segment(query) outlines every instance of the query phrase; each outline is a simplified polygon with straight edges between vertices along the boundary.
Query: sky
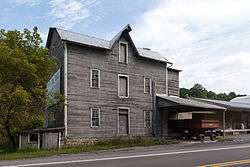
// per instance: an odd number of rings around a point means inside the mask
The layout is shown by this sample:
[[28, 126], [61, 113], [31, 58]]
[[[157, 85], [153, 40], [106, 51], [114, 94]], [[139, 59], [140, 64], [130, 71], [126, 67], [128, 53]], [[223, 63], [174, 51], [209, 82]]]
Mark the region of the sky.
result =
[[123, 27], [127, 24], [131, 24], [132, 30], [131, 35], [137, 47], [146, 47], [159, 52], [163, 55], [170, 61], [174, 63], [174, 67], [182, 70], [180, 77], [180, 86], [188, 88], [192, 87], [195, 83], [199, 83], [208, 89], [218, 93], [234, 91], [239, 94], [250, 94], [250, 12], [249, 8], [250, 4], [250, 0], [146, 0], [45, 0], [1, 0], [0, 7], [0, 28], [8, 30], [29, 28], [38, 27], [45, 44], [49, 27], [58, 27], [69, 30], [106, 39], [110, 39]]

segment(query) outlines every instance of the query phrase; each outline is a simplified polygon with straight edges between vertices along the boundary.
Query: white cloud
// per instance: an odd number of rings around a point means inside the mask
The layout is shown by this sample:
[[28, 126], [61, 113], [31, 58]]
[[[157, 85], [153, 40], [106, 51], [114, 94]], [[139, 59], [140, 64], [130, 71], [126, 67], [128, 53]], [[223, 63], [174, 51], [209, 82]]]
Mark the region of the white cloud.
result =
[[50, 17], [52, 17], [55, 22], [54, 25], [55, 26], [61, 27], [65, 29], [70, 29], [76, 25], [76, 24], [80, 23], [84, 20], [90, 17], [90, 9], [99, 3], [97, 0], [50, 0], [49, 5], [50, 3], [51, 9], [51, 10], [49, 14], [47, 15]]
[[177, 0], [161, 0], [158, 5], [145, 13], [141, 17], [137, 19], [133, 34], [133, 36], [137, 45], [148, 47], [161, 52], [171, 61], [183, 70], [181, 77], [181, 86], [190, 87], [197, 82], [202, 84], [209, 89], [219, 92], [237, 91], [239, 93], [246, 93], [250, 94], [250, 37], [250, 11], [248, 8], [250, 5], [250, 0]]

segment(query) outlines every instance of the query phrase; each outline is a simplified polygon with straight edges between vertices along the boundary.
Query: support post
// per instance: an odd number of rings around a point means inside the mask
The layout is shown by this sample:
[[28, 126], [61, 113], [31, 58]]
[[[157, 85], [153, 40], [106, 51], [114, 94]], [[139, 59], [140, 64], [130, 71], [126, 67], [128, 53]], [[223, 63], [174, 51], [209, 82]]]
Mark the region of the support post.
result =
[[152, 94], [152, 122], [153, 120], [152, 125], [152, 132], [154, 137], [158, 136], [157, 135], [157, 115], [156, 100], [155, 86], [155, 82], [153, 80], [152, 82], [152, 89], [151, 87], [152, 91], [151, 90]]
[[19, 134], [19, 149], [23, 148], [22, 147], [22, 136], [23, 135]]
[[226, 117], [225, 113], [226, 114], [225, 112], [227, 111], [225, 109], [223, 112], [223, 139], [225, 139], [225, 126], [226, 120], [225, 122]]
[[38, 135], [37, 148], [40, 149], [40, 133], [36, 134]]

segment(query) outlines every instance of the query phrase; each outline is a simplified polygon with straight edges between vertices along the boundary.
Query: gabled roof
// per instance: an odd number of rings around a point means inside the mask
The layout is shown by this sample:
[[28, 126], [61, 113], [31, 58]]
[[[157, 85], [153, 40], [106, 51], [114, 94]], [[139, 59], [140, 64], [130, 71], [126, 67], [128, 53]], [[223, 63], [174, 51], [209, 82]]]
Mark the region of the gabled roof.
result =
[[[111, 50], [113, 46], [120, 38], [123, 33], [128, 33], [132, 30], [129, 24], [128, 24], [109, 41], [91, 36], [86, 35], [65, 30], [57, 28], [50, 28], [47, 40], [46, 47], [49, 48], [50, 46], [52, 35], [56, 30], [63, 41], [65, 41], [80, 44], [92, 47], [100, 48], [104, 49]], [[135, 45], [129, 34], [129, 38], [130, 42], [138, 55], [145, 58], [162, 62], [167, 62], [169, 63], [167, 59], [159, 53], [145, 48], [144, 49], [138, 48]]]
[[167, 100], [167, 101], [173, 103], [169, 106], [183, 106], [187, 107], [196, 108], [204, 110], [225, 110], [226, 108], [219, 106], [203, 102], [195, 100], [190, 99], [186, 99], [175, 96], [169, 96], [165, 94], [157, 94], [157, 97], [162, 99]]

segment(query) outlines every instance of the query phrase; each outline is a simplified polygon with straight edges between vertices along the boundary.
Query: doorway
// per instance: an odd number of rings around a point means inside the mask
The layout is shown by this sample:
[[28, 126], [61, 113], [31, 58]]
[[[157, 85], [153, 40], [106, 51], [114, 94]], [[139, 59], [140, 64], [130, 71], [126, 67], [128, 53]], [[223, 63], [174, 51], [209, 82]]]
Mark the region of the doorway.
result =
[[129, 134], [129, 108], [119, 108], [118, 111], [118, 134], [122, 136], [125, 136]]

